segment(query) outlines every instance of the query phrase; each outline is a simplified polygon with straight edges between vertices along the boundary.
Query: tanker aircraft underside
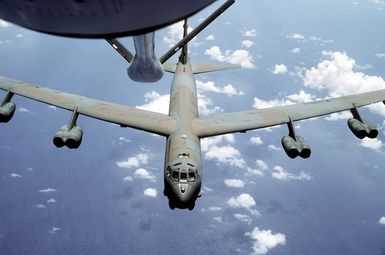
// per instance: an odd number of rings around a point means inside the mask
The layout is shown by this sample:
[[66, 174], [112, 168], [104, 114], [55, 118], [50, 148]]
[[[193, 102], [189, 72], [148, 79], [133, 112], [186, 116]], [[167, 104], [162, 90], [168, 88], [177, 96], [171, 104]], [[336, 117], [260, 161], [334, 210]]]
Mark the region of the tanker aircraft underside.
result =
[[[289, 158], [301, 157], [306, 158], [310, 157], [311, 151], [304, 138], [296, 135], [293, 122], [347, 110], [351, 110], [352, 118], [348, 120], [348, 125], [351, 130], [358, 138], [362, 139], [366, 137], [375, 138], [378, 133], [374, 126], [360, 116], [357, 108], [385, 100], [385, 89], [376, 91], [306, 103], [262, 109], [258, 109], [229, 113], [225, 113], [203, 116], [199, 116], [197, 101], [197, 92], [194, 74], [234, 68], [239, 66], [228, 64], [191, 64], [187, 54], [187, 43], [206, 26], [235, 1], [229, 0], [192, 32], [187, 35], [187, 21], [184, 25], [184, 39], [158, 60], [153, 56], [153, 33], [148, 33], [137, 37], [134, 41], [139, 65], [139, 70], [134, 76], [142, 72], [143, 77], [149, 77], [145, 70], [156, 70], [149, 76], [159, 78], [159, 70], [174, 73], [171, 86], [169, 115], [149, 111], [66, 93], [0, 76], [0, 89], [7, 91], [5, 97], [0, 103], [0, 122], [8, 122], [12, 117], [16, 108], [15, 104], [11, 102], [13, 95], [19, 95], [73, 112], [70, 122], [59, 130], [53, 138], [54, 146], [61, 147], [65, 146], [71, 149], [78, 148], [82, 141], [83, 131], [76, 123], [78, 116], [82, 115], [117, 124], [123, 127], [129, 127], [160, 135], [166, 137], [166, 143], [164, 169], [164, 193], [169, 199], [170, 208], [184, 208], [193, 209], [200, 192], [202, 180], [202, 165], [200, 141], [202, 138], [287, 124], [289, 130], [288, 135], [282, 138], [282, 145]], [[110, 38], [106, 40], [129, 62], [135, 58], [116, 38]], [[166, 61], [180, 49], [181, 53], [177, 65]]]

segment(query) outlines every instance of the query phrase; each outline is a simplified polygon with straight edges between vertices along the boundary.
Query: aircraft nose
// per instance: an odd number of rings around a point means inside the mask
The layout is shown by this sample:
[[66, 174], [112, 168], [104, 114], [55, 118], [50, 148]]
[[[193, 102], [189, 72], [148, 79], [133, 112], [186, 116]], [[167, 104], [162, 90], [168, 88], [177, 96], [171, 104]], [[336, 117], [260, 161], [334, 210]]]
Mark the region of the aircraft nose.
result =
[[181, 202], [187, 202], [191, 199], [193, 191], [191, 185], [187, 184], [179, 184], [178, 191], [176, 192], [177, 194], [178, 200]]

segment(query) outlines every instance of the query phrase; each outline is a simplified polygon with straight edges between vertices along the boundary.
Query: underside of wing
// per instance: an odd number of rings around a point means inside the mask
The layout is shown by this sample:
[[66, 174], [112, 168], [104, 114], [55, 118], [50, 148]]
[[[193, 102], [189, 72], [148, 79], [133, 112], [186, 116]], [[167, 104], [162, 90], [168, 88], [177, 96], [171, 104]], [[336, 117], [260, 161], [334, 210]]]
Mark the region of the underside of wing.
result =
[[92, 99], [85, 97], [58, 91], [47, 88], [34, 85], [0, 76], [0, 89], [7, 91], [11, 94], [15, 94], [61, 108], [66, 109], [71, 111], [75, 111], [79, 114], [102, 120], [120, 125], [123, 127], [129, 127], [153, 133], [160, 135], [167, 136], [171, 133], [175, 125], [175, 121], [170, 117], [166, 115], [116, 104], [99, 100]]
[[193, 127], [199, 137], [207, 137], [224, 134], [263, 128], [289, 123], [291, 121], [296, 121], [320, 116], [343, 111], [383, 101], [385, 100], [385, 90], [379, 90], [377, 91], [369, 92], [360, 94], [335, 98], [307, 103], [290, 105], [263, 109], [258, 109], [240, 112], [211, 115], [200, 117], [193, 121]]

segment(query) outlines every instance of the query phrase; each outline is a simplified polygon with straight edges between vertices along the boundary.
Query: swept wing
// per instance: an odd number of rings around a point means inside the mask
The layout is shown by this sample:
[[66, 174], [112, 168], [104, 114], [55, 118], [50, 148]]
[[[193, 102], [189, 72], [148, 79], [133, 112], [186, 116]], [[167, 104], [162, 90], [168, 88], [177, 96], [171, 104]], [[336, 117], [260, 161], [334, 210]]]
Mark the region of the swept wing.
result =
[[302, 120], [347, 110], [383, 101], [385, 100], [385, 89], [376, 91], [341, 97], [317, 101], [309, 103], [304, 103], [270, 108], [219, 114], [204, 116], [197, 118], [193, 121], [193, 127], [197, 134], [201, 138], [236, 132], [243, 132], [248, 130], [264, 128], [289, 123], [291, 118], [292, 121]]

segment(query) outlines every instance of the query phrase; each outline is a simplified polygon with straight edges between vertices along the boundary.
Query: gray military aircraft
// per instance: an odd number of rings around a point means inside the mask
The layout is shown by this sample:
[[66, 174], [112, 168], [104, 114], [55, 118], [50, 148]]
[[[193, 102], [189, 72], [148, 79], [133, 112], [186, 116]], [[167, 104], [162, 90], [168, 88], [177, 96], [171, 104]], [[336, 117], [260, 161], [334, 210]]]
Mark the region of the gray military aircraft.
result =
[[[58, 147], [78, 148], [82, 142], [83, 130], [76, 124], [79, 114], [127, 127], [133, 128], [160, 135], [166, 138], [166, 143], [164, 167], [164, 193], [169, 199], [170, 209], [181, 208], [193, 209], [196, 201], [199, 196], [202, 182], [202, 164], [200, 139], [225, 134], [239, 132], [286, 124], [289, 130], [288, 135], [282, 138], [282, 145], [285, 151], [290, 158], [300, 157], [307, 158], [311, 155], [311, 150], [305, 139], [297, 135], [292, 122], [348, 110], [352, 111], [352, 118], [348, 120], [348, 125], [352, 132], [360, 139], [367, 137], [374, 138], [378, 135], [378, 131], [369, 122], [362, 118], [357, 109], [360, 107], [385, 100], [385, 89], [376, 91], [300, 104], [261, 109], [256, 109], [238, 112], [216, 114], [205, 116], [200, 116], [198, 110], [196, 82], [194, 78], [196, 74], [233, 68], [237, 65], [195, 64], [191, 63], [188, 57], [187, 43], [182, 43], [181, 47], [174, 48], [181, 48], [181, 52], [178, 63], [162, 62], [164, 70], [175, 74], [171, 85], [169, 115], [163, 114], [66, 93], [0, 76], [0, 89], [5, 90], [6, 94], [4, 98], [0, 103], [0, 122], [8, 122], [14, 114], [16, 107], [11, 100], [14, 95], [18, 95], [74, 112], [68, 125], [63, 126], [54, 136], [53, 143]], [[119, 53], [126, 58], [130, 57], [124, 47], [112, 41]], [[187, 21], [184, 25], [184, 39], [190, 37], [192, 32], [187, 35]]]

